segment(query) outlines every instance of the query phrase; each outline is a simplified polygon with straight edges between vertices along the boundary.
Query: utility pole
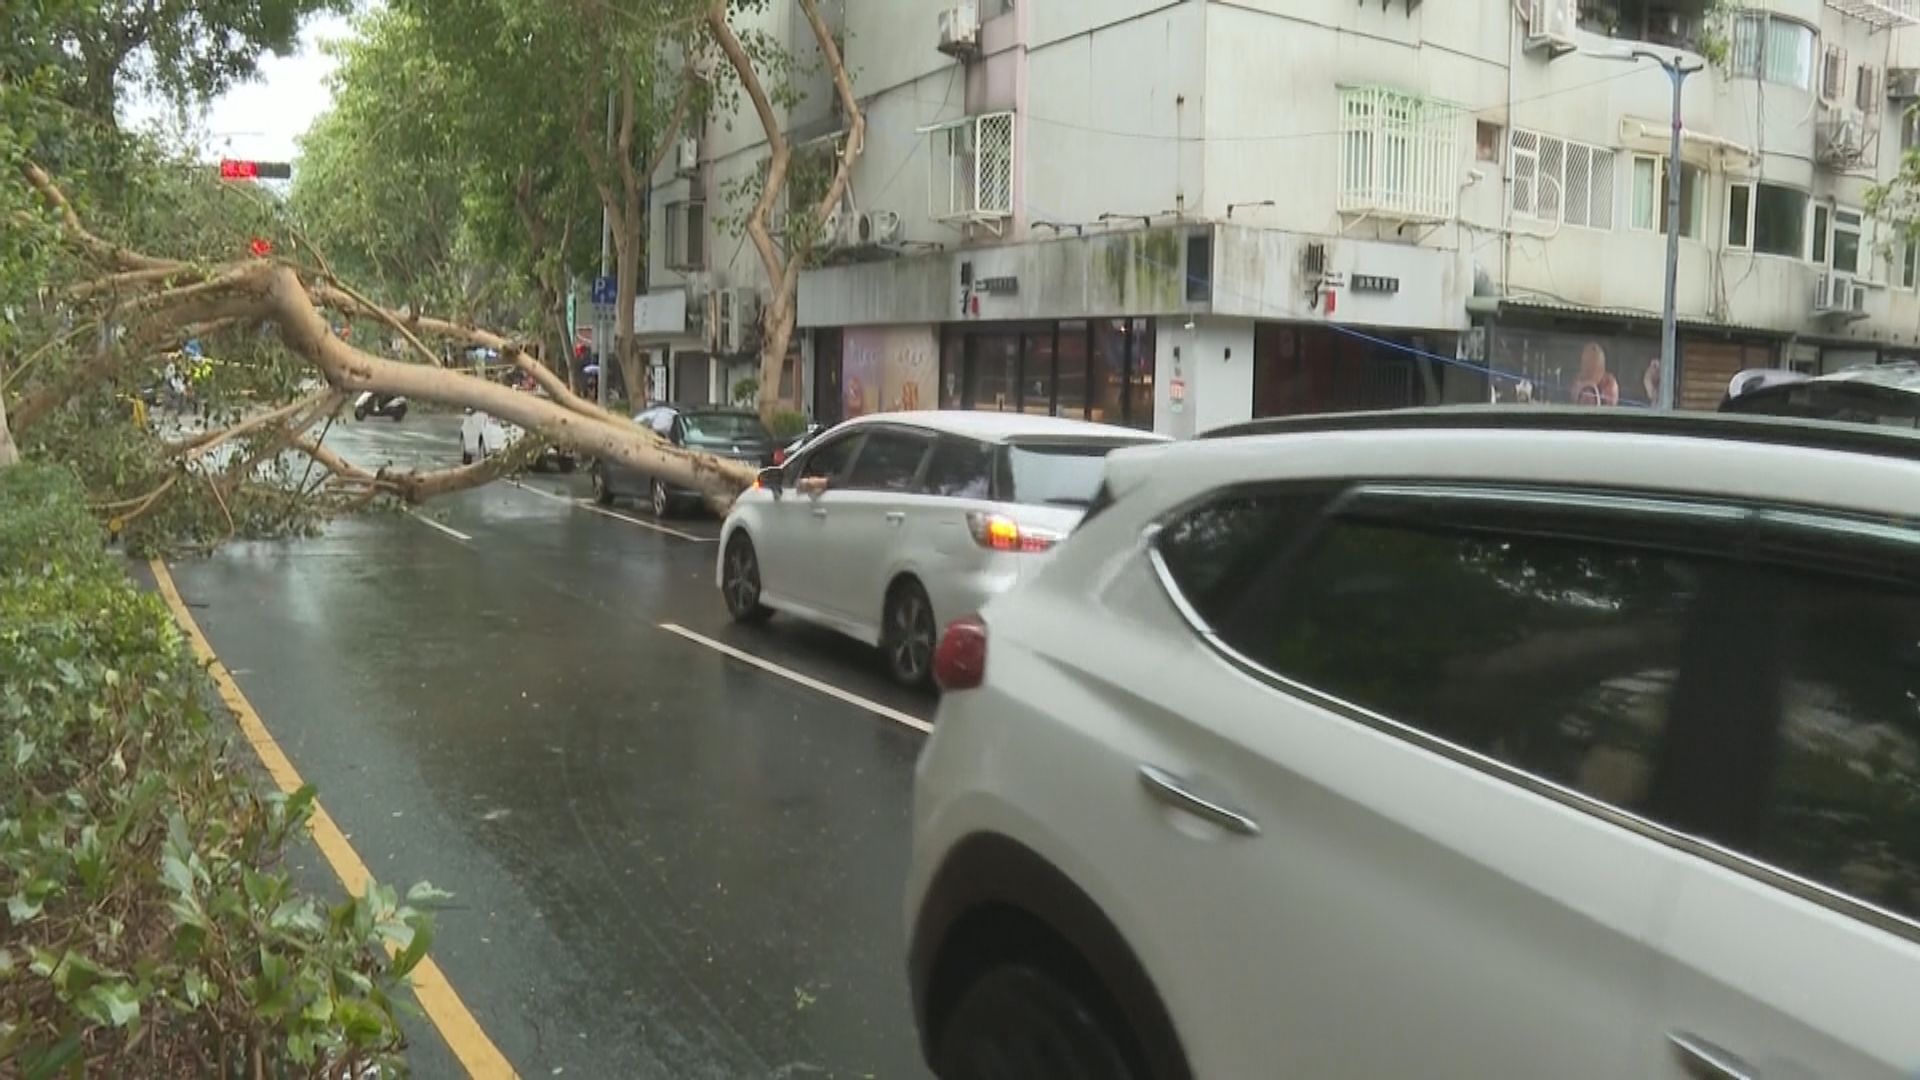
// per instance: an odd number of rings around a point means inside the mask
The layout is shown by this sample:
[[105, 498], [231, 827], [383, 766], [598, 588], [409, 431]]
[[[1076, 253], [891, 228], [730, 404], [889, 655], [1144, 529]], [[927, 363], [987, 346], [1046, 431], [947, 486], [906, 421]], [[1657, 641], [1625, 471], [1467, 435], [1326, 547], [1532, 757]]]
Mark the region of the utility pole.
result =
[[1635, 50], [1636, 58], [1650, 59], [1659, 64], [1669, 77], [1672, 89], [1670, 150], [1666, 170], [1667, 196], [1667, 236], [1664, 301], [1662, 317], [1661, 376], [1658, 386], [1657, 408], [1665, 412], [1674, 409], [1674, 387], [1677, 375], [1677, 317], [1676, 306], [1680, 227], [1683, 86], [1687, 76], [1702, 69], [1701, 63], [1683, 67], [1677, 56], [1667, 59], [1649, 50]]
[[1672, 89], [1670, 147], [1666, 165], [1666, 253], [1659, 386], [1654, 408], [1669, 411], [1674, 407], [1674, 387], [1677, 375], [1677, 290], [1680, 226], [1683, 114], [1682, 90], [1686, 77], [1704, 69], [1704, 63], [1683, 64], [1679, 53], [1669, 57], [1643, 46], [1628, 50], [1586, 53], [1597, 58], [1628, 61], [1649, 60], [1660, 66], [1669, 77]]

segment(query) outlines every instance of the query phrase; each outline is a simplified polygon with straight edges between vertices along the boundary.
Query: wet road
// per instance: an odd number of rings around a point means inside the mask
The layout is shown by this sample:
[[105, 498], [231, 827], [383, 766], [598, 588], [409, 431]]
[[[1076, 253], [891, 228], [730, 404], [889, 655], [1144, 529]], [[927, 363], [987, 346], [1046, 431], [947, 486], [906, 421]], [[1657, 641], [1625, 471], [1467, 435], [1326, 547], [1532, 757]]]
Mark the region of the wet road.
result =
[[[732, 627], [711, 584], [717, 522], [696, 517], [667, 523], [679, 536], [646, 528], [643, 509], [618, 507], [633, 523], [584, 509], [585, 475], [495, 485], [436, 503], [419, 515], [381, 514], [336, 523], [319, 539], [234, 545], [209, 560], [176, 564], [173, 576], [213, 645], [282, 746], [376, 875], [401, 888], [423, 879], [456, 894], [439, 918], [434, 956], [487, 1033], [524, 1077], [923, 1077], [906, 1005], [902, 908], [912, 764], [924, 736], [906, 725], [661, 628], [670, 623], [913, 717], [929, 716], [931, 700], [891, 689], [870, 651], [782, 619], [756, 629]], [[382, 420], [336, 427], [328, 441], [360, 464], [441, 465], [458, 461], [457, 417], [414, 416], [398, 426]], [[421, 1022], [413, 1061], [423, 1077], [459, 1075], [448, 1048]]]

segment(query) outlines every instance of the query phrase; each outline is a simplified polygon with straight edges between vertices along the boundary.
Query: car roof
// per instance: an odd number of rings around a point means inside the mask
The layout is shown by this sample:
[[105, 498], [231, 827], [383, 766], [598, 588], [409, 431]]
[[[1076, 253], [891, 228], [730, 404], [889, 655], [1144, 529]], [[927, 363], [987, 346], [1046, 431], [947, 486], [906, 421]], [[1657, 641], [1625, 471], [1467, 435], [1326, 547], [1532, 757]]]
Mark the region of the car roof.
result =
[[1137, 429], [1041, 415], [964, 410], [915, 410], [869, 414], [845, 421], [841, 426], [848, 427], [893, 423], [995, 443], [1003, 443], [1026, 437], [1056, 439], [1078, 438], [1117, 439], [1144, 442], [1166, 441], [1165, 437]]
[[1132, 491], [1148, 493], [1145, 502], [1165, 508], [1186, 502], [1203, 490], [1282, 480], [1425, 480], [1640, 489], [1830, 506], [1869, 513], [1913, 515], [1920, 472], [1920, 431], [1766, 416], [1697, 412], [1659, 413], [1642, 409], [1502, 406], [1458, 407], [1315, 416], [1234, 425], [1187, 444], [1120, 449], [1106, 459], [1109, 492], [1123, 502]]

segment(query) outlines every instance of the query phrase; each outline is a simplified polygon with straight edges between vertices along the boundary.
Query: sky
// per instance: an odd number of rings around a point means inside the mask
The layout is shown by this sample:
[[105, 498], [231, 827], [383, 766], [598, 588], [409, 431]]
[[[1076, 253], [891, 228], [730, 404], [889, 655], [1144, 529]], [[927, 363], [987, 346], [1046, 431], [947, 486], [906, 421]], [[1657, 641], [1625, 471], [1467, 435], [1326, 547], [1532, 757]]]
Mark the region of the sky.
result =
[[[200, 124], [206, 156], [275, 161], [292, 161], [297, 153], [297, 140], [328, 105], [332, 97], [325, 81], [336, 63], [321, 51], [321, 41], [347, 36], [351, 31], [347, 16], [325, 14], [312, 18], [303, 30], [296, 53], [286, 57], [265, 56], [255, 79], [232, 88], [212, 103]], [[160, 120], [167, 114], [167, 106], [149, 99], [128, 104], [123, 120], [138, 127]]]

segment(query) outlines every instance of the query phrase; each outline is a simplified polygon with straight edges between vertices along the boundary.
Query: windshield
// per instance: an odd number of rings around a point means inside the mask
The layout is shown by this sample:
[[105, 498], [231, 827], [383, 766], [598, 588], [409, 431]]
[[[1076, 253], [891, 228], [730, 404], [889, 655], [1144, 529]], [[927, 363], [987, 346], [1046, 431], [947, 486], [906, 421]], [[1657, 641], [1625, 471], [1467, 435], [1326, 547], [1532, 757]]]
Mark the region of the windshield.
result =
[[737, 413], [686, 413], [682, 417], [690, 439], [702, 441], [768, 441], [771, 437], [758, 418], [749, 414]]
[[1123, 441], [1103, 441], [1095, 443], [1022, 443], [1009, 445], [1006, 456], [1006, 475], [1010, 480], [1007, 501], [1036, 505], [1083, 507], [1091, 505], [1103, 479], [1105, 458], [1112, 450], [1136, 443]]

